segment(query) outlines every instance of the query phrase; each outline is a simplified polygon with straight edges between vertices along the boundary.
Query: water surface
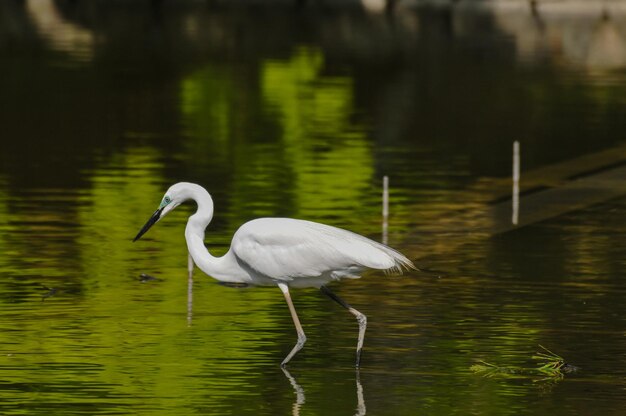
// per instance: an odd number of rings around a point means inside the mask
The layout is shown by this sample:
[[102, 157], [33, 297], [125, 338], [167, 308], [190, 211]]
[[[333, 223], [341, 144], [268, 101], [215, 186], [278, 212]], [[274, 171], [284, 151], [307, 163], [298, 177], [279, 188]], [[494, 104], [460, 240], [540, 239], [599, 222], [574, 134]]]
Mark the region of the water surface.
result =
[[[0, 4], [0, 125], [0, 412], [4, 414], [229, 414], [412, 415], [416, 414], [619, 415], [626, 405], [624, 274], [626, 198], [621, 197], [495, 236], [459, 214], [486, 211], [493, 202], [489, 189], [510, 175], [512, 141], [521, 141], [523, 173], [625, 143], [626, 51], [624, 15], [610, 7], [583, 10], [467, 7], [399, 9], [388, 15], [369, 14], [359, 8], [230, 7], [192, 3], [13, 1]], [[396, 278], [376, 272], [333, 288], [370, 318], [361, 371], [353, 369], [357, 329], [353, 317], [312, 289], [292, 293], [309, 341], [285, 374], [277, 367], [297, 338], [286, 305], [277, 288], [237, 289], [220, 286], [197, 270], [189, 303], [183, 227], [193, 207], [180, 207], [137, 243], [130, 242], [172, 183], [183, 180], [201, 183], [212, 193], [217, 210], [205, 243], [214, 254], [224, 254], [238, 225], [258, 216], [293, 216], [340, 226], [381, 240], [381, 177], [391, 177], [389, 241], [425, 270]], [[581, 369], [558, 380], [529, 375], [485, 378], [469, 370], [479, 359], [507, 366], [531, 367], [541, 344]], [[141, 282], [142, 272], [159, 279]]]

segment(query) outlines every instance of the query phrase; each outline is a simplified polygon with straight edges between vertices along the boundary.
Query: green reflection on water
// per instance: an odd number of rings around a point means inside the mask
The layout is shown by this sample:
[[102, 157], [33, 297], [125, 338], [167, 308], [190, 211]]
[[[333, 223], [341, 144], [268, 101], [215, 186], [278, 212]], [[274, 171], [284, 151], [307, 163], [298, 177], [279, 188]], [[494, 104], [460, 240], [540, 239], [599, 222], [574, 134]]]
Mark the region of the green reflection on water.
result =
[[353, 111], [351, 78], [345, 77], [322, 77], [320, 73], [323, 67], [323, 55], [317, 49], [299, 48], [289, 61], [272, 60], [265, 63], [261, 71], [262, 93], [270, 113], [276, 116], [283, 128], [281, 136], [286, 154], [285, 160], [290, 161], [290, 170], [294, 173], [295, 210], [301, 217], [327, 215], [338, 208], [337, 200], [342, 200], [349, 213], [357, 214], [359, 202], [364, 199], [364, 194], [373, 191], [369, 185], [373, 174], [373, 159], [370, 144], [361, 128], [350, 123], [349, 118]]
[[[278, 291], [238, 291], [207, 284], [208, 278], [198, 273], [194, 300], [196, 319], [187, 320], [186, 263], [186, 251], [182, 237], [185, 217], [180, 215], [167, 218], [138, 246], [131, 246], [132, 235], [154, 208], [162, 193], [156, 153], [148, 147], [129, 149], [90, 173], [92, 188], [75, 199], [79, 229], [74, 243], [77, 259], [64, 263], [65, 254], [24, 250], [17, 255], [3, 251], [2, 273], [7, 277], [21, 268], [12, 263], [18, 258], [38, 273], [24, 282], [31, 287], [29, 295], [20, 305], [12, 303], [12, 292], [5, 278], [2, 302], [5, 316], [0, 327], [4, 336], [0, 344], [0, 374], [9, 379], [11, 390], [0, 389], [7, 411], [12, 400], [30, 404], [13, 414], [38, 414], [61, 402], [65, 411], [102, 413], [111, 408], [117, 412], [132, 408], [179, 414], [189, 408], [191, 396], [206, 406], [220, 407], [226, 397], [244, 395], [255, 367], [267, 361], [268, 352], [273, 361], [279, 359], [264, 347], [272, 344], [277, 315], [272, 305], [281, 300]], [[58, 288], [58, 292], [44, 301], [39, 299], [38, 280]], [[153, 271], [164, 280], [157, 283], [144, 284], [136, 280], [140, 271]], [[20, 222], [19, 212], [1, 217]]]
[[[181, 90], [181, 110], [184, 115], [190, 137], [187, 143], [189, 154], [193, 153], [196, 163], [221, 163], [232, 161], [232, 182], [229, 194], [230, 210], [240, 214], [231, 219], [236, 224], [252, 217], [286, 215], [308, 218], [326, 217], [332, 223], [339, 209], [343, 220], [371, 215], [376, 208], [363, 202], [378, 194], [372, 187], [374, 169], [371, 145], [362, 128], [351, 123], [350, 116], [353, 111], [351, 78], [345, 77], [325, 77], [321, 74], [324, 62], [322, 54], [318, 49], [302, 47], [296, 50], [291, 58], [283, 60], [266, 60], [261, 67], [259, 77], [259, 96], [246, 92], [250, 100], [258, 100], [264, 114], [250, 114], [245, 101], [235, 109], [233, 105], [245, 95], [242, 89], [251, 87], [245, 82], [236, 81], [224, 71], [208, 66], [184, 79]], [[261, 131], [251, 136], [246, 136], [250, 131], [241, 132], [240, 123], [259, 123]]]

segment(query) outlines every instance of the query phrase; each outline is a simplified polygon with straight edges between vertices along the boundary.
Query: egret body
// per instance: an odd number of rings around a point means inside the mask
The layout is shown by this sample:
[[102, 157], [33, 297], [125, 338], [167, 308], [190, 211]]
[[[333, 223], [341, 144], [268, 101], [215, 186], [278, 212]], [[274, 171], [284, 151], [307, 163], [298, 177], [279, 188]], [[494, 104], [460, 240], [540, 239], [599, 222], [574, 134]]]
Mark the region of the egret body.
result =
[[210, 194], [202, 187], [196, 184], [182, 182], [171, 186], [165, 194], [159, 207], [139, 232], [133, 241], [137, 240], [153, 225], [183, 202], [193, 199], [198, 205], [197, 211], [189, 217], [185, 231], [185, 236], [190, 257], [189, 266], [190, 273], [194, 263], [205, 273], [219, 281], [260, 286], [278, 286], [286, 299], [298, 334], [298, 342], [280, 365], [284, 367], [304, 345], [306, 338], [290, 296], [289, 288], [315, 287], [355, 315], [359, 324], [356, 365], [359, 366], [367, 320], [365, 315], [350, 306], [326, 287], [327, 283], [345, 278], [358, 278], [363, 270], [370, 269], [401, 272], [405, 269], [415, 268], [412, 262], [400, 253], [387, 246], [346, 230], [310, 221], [286, 218], [259, 218], [243, 224], [234, 234], [229, 251], [221, 257], [213, 257], [204, 245], [205, 230], [213, 217], [214, 205]]

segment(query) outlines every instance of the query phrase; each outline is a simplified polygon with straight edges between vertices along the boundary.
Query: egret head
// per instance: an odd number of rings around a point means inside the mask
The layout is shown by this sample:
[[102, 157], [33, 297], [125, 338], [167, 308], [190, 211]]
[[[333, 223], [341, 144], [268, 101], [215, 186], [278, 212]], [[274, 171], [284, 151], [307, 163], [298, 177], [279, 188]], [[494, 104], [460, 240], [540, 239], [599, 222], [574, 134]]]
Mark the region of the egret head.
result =
[[162, 218], [178, 206], [183, 202], [190, 198], [187, 185], [193, 185], [181, 182], [171, 186], [165, 194], [158, 208], [141, 229], [133, 240], [133, 242], [138, 240], [144, 234], [156, 223]]

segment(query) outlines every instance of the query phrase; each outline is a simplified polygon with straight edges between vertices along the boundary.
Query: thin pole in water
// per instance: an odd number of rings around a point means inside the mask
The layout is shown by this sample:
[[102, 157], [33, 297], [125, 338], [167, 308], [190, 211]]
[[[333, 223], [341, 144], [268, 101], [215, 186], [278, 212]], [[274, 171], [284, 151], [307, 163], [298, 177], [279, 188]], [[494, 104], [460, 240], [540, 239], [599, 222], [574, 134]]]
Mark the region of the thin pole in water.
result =
[[193, 273], [194, 263], [190, 253], [188, 256], [188, 279], [187, 302], [187, 324], [189, 328], [192, 322], [193, 312]]
[[386, 245], [388, 241], [388, 215], [389, 193], [389, 178], [385, 175], [383, 178], [383, 193], [382, 200], [383, 198], [382, 215], [382, 243]]
[[520, 145], [518, 140], [513, 143], [513, 170], [512, 174], [513, 178], [512, 201], [512, 224], [517, 226], [519, 217], [519, 190], [520, 168]]

